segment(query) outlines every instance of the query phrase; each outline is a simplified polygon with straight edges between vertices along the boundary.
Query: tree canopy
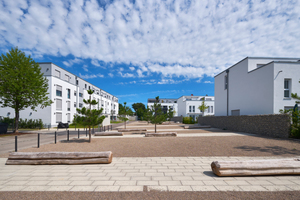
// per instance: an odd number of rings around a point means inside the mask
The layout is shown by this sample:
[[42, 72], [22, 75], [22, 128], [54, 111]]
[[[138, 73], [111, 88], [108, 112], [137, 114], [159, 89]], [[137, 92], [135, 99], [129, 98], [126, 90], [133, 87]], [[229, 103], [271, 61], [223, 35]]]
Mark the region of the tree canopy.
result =
[[203, 96], [202, 101], [201, 105], [197, 108], [202, 112], [202, 116], [204, 116], [204, 114], [205, 110], [209, 107], [207, 106], [206, 106], [204, 97]]
[[24, 52], [23, 52], [16, 47], [11, 49], [6, 55], [2, 54], [0, 57], [0, 101], [1, 107], [12, 107], [15, 111], [15, 132], [18, 132], [19, 120], [19, 115], [20, 111], [29, 108], [35, 111], [38, 106], [42, 108], [46, 107], [51, 105], [52, 101], [49, 99], [47, 91], [48, 91], [48, 81], [46, 77], [44, 77], [40, 67], [38, 63], [33, 60], [30, 55], [27, 57]]
[[[119, 104], [119, 114], [118, 118], [122, 120], [123, 122], [124, 120], [124, 126], [126, 130], [126, 121], [130, 120], [127, 118], [127, 115], [132, 115], [133, 113], [131, 109], [127, 106], [126, 107], [127, 102], [124, 102], [124, 106], [121, 104]], [[121, 105], [122, 107], [120, 110]]]
[[100, 116], [103, 110], [103, 108], [99, 109], [101, 110], [95, 109], [91, 109], [92, 104], [93, 105], [97, 105], [99, 103], [95, 100], [91, 100], [91, 95], [94, 93], [93, 90], [87, 90], [87, 91], [89, 95], [89, 99], [83, 99], [83, 102], [88, 105], [88, 108], [84, 107], [80, 109], [78, 108], [76, 109], [78, 114], [74, 115], [74, 119], [73, 122], [76, 123], [86, 126], [89, 128], [89, 142], [91, 142], [91, 127], [96, 126], [102, 123], [105, 118], [105, 116]]
[[154, 104], [151, 108], [152, 116], [150, 118], [150, 122], [153, 124], [155, 124], [155, 134], [156, 132], [156, 126], [157, 124], [161, 124], [162, 122], [166, 121], [166, 114], [164, 114], [163, 110], [162, 112], [161, 104], [159, 104], [159, 95], [158, 97], [157, 95], [156, 100]]
[[146, 113], [146, 108], [144, 104], [142, 103], [134, 103], [133, 105], [132, 103], [132, 108], [133, 108], [138, 118], [138, 119], [142, 119], [144, 114], [145, 111]]

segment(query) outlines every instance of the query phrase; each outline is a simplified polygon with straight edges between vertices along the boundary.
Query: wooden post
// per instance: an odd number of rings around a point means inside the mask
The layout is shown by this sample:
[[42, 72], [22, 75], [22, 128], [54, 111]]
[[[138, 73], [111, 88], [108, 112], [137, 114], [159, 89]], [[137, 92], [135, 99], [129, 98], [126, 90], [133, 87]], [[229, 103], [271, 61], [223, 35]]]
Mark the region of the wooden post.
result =
[[15, 152], [17, 152], [17, 136], [15, 136]]
[[38, 135], [37, 148], [41, 147], [40, 146], [40, 134], [38, 132]]

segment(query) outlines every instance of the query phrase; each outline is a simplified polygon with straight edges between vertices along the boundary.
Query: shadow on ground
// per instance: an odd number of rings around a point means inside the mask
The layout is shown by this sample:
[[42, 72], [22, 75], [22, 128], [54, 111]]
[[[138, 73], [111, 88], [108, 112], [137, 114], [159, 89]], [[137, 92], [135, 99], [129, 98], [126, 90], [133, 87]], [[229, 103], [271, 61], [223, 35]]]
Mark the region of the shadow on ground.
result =
[[271, 153], [275, 155], [283, 155], [287, 154], [300, 155], [300, 150], [296, 149], [289, 149], [284, 147], [278, 146], [267, 146], [263, 147], [249, 146], [238, 146], [233, 148], [239, 149], [245, 151], [257, 151], [262, 152]]
[[89, 140], [87, 139], [73, 139], [68, 141], [66, 140], [62, 140], [59, 142], [64, 143], [89, 143]]

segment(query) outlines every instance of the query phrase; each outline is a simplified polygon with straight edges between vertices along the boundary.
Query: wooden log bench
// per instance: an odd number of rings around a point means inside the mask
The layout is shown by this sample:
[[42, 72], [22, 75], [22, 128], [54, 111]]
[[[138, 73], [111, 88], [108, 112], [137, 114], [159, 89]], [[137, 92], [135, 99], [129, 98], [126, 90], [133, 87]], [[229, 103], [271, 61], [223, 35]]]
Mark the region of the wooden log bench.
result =
[[196, 129], [207, 128], [211, 128], [211, 126], [209, 125], [201, 125], [191, 126], [188, 125], [184, 126], [184, 129]]
[[145, 137], [176, 137], [177, 135], [177, 133], [175, 132], [162, 132], [158, 133], [147, 133], [146, 132]]
[[300, 157], [296, 158], [276, 159], [264, 160], [260, 160], [238, 161], [215, 161], [211, 163], [211, 167], [213, 172], [218, 176], [247, 176], [270, 175], [287, 175], [300, 174]]
[[6, 165], [61, 165], [59, 164], [66, 165], [89, 164], [108, 164], [112, 162], [112, 152], [110, 151], [107, 151], [103, 152], [16, 152], [10, 153], [8, 159], [6, 163]]
[[112, 131], [110, 132], [95, 132], [94, 136], [123, 136], [123, 133], [122, 132]]
[[147, 129], [118, 129], [118, 132], [128, 132], [141, 131], [147, 131]]

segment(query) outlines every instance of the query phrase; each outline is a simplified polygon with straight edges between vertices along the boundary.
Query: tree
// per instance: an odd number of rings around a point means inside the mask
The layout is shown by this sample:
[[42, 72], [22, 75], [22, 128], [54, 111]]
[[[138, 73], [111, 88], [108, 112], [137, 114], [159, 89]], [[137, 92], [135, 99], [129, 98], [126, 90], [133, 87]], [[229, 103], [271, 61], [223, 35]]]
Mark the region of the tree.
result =
[[167, 114], [167, 117], [170, 125], [171, 118], [172, 119], [174, 117], [175, 111], [176, 110], [172, 111], [174, 110], [169, 107]]
[[42, 109], [45, 107], [50, 106], [53, 102], [49, 99], [47, 91], [48, 89], [48, 81], [46, 77], [44, 77], [40, 67], [38, 63], [33, 60], [30, 55], [27, 57], [24, 52], [23, 52], [16, 47], [11, 49], [6, 55], [2, 54], [0, 57], [0, 101], [1, 107], [12, 107], [15, 111], [15, 127], [14, 132], [18, 132], [19, 124], [19, 115], [20, 111], [30, 107], [34, 112], [39, 105]]
[[[299, 101], [296, 101], [297, 104], [300, 104], [300, 95], [299, 97], [297, 94], [298, 93], [291, 93], [291, 97], [295, 99], [299, 100]], [[300, 84], [300, 81], [299, 82]]]
[[[126, 130], [126, 121], [130, 120], [127, 118], [127, 115], [132, 115], [133, 113], [131, 109], [127, 106], [125, 105], [128, 103], [124, 102], [124, 107], [122, 104], [118, 104], [122, 106], [122, 107], [123, 108], [119, 109], [119, 114], [118, 118], [122, 120], [123, 122], [124, 120], [124, 126]], [[118, 107], [120, 108], [120, 106]]]
[[140, 119], [143, 117], [143, 114], [146, 110], [145, 105], [142, 103], [134, 103], [133, 105], [132, 103], [132, 108], [133, 108], [139, 120]]
[[148, 125], [151, 120], [151, 118], [153, 114], [150, 108], [149, 107], [148, 105], [147, 108], [143, 114], [143, 120], [147, 121], [148, 123]]
[[202, 98], [202, 104], [197, 108], [202, 112], [202, 116], [204, 116], [204, 114], [205, 110], [209, 107], [205, 105], [205, 100], [206, 99]]
[[156, 132], [156, 126], [157, 124], [161, 124], [162, 122], [166, 121], [166, 116], [163, 112], [161, 106], [161, 104], [159, 104], [159, 95], [158, 97], [157, 95], [156, 100], [154, 104], [151, 109], [152, 113], [152, 115], [150, 119], [150, 122], [153, 124], [155, 124], [155, 134]]
[[99, 109], [101, 110], [95, 109], [91, 109], [92, 104], [93, 105], [97, 105], [99, 103], [95, 100], [91, 100], [91, 95], [94, 93], [93, 90], [87, 90], [87, 91], [89, 95], [89, 99], [83, 99], [83, 102], [88, 105], [88, 108], [84, 107], [80, 109], [78, 108], [76, 109], [78, 114], [74, 115], [74, 120], [73, 120], [75, 123], [83, 125], [88, 127], [89, 129], [89, 142], [91, 142], [91, 127], [101, 124], [105, 118], [105, 116], [100, 116], [103, 110], [103, 108]]

